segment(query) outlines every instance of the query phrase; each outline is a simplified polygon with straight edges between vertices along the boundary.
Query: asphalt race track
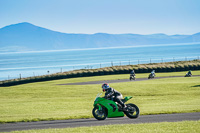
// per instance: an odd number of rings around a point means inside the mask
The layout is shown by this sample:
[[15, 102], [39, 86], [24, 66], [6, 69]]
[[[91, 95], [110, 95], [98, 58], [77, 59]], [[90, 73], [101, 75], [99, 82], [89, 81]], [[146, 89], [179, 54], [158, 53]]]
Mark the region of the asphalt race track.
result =
[[[7, 132], [19, 130], [41, 129], [56, 128], [65, 128], [74, 127], [93, 126], [109, 125], [118, 124], [129, 124], [148, 123], [168, 122], [186, 121], [185, 120], [193, 121], [200, 120], [200, 112], [195, 112], [197, 113], [184, 113], [170, 114], [150, 115], [143, 115], [136, 119], [129, 119], [128, 117], [114, 118], [107, 118], [106, 120], [100, 121], [97, 120], [93, 118], [89, 119], [82, 119], [62, 120], [49, 121], [29, 122], [24, 122], [12, 123], [0, 124], [0, 132]], [[143, 78], [139, 78], [134, 81], [130, 81], [129, 79], [111, 80], [100, 81], [82, 82], [77, 83], [59, 84], [60, 85], [78, 85], [97, 84], [101, 84], [106, 82], [108, 83], [127, 82], [131, 82], [147, 80], [153, 80], [151, 79]], [[172, 76], [168, 77], [157, 77], [153, 79], [169, 78], [178, 77], [183, 77], [181, 76]], [[200, 76], [200, 75], [196, 75], [196, 76]]]
[[[129, 79], [125, 79], [111, 80], [97, 81], [83, 82], [71, 83], [61, 84], [57, 84], [60, 85], [83, 85], [96, 84], [111, 83], [127, 82], [133, 82], [138, 81], [151, 80], [156, 79], [171, 78], [182, 77], [184, 76], [169, 76], [165, 77], [156, 77], [152, 79], [144, 78], [136, 78], [136, 80], [132, 80], [130, 81]], [[200, 75], [194, 75], [191, 77], [196, 77], [200, 76]], [[189, 77], [184, 77], [186, 78], [191, 78]]]
[[109, 125], [118, 124], [130, 124], [149, 123], [168, 122], [172, 122], [183, 121], [187, 120], [192, 121], [200, 120], [200, 112], [196, 112], [198, 113], [186, 113], [174, 114], [170, 114], [150, 115], [146, 115], [140, 116], [136, 119], [129, 119], [128, 117], [112, 118], [107, 118], [106, 120], [100, 121], [97, 120], [93, 118], [89, 119], [83, 119], [63, 120], [49, 121], [29, 122], [10, 123], [4, 124], [0, 124], [0, 132], [7, 132], [19, 130], [41, 129], [56, 128], [65, 128], [74, 127], [93, 126]]

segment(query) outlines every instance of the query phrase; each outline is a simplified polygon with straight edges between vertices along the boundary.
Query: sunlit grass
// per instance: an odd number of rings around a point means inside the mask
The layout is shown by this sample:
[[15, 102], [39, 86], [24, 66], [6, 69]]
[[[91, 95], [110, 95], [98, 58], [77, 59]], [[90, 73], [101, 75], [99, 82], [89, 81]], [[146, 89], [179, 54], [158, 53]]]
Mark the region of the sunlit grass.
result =
[[[111, 75], [107, 76], [103, 76], [82, 78], [78, 78], [58, 80], [44, 82], [32, 83], [28, 84], [9, 87], [0, 87], [0, 122], [32, 121], [45, 120], [67, 119], [82, 118], [91, 118], [92, 114], [93, 102], [98, 92], [101, 92], [101, 85], [58, 85], [56, 84], [79, 82], [84, 82], [97, 80], [118, 79], [126, 78], [130, 75]], [[140, 109], [142, 115], [147, 114], [175, 113], [190, 112], [200, 112], [200, 98], [199, 100], [200, 92], [200, 77], [188, 77], [190, 78], [181, 77], [179, 78], [172, 78], [142, 81], [140, 82], [132, 82], [116, 83], [110, 84], [110, 86], [121, 92], [125, 96], [130, 95], [134, 97], [130, 100], [131, 103], [135, 103]], [[157, 74], [157, 76], [172, 76], [185, 74], [184, 73], [179, 73]], [[146, 76], [146, 74], [137, 74], [137, 78], [138, 77]], [[192, 73], [198, 75], [199, 71], [197, 71]]]
[[169, 122], [155, 123], [137, 124], [130, 124], [114, 125], [100, 126], [86, 127], [70, 128], [66, 128], [58, 129], [60, 128], [55, 129], [51, 129], [33, 130], [15, 131], [11, 133], [14, 133], [56, 133], [75, 133], [79, 132], [84, 133], [113, 133], [111, 132], [118, 133], [129, 133], [133, 132], [140, 133], [199, 133], [200, 131], [200, 121], [184, 121], [182, 122]]
[[[129, 74], [117, 74], [119, 75], [114, 75], [98, 76], [87, 77], [75, 78], [65, 79], [61, 80], [57, 80], [49, 81], [50, 82], [59, 84], [70, 83], [82, 82], [95, 81], [112, 80], [125, 79], [129, 79]], [[156, 77], [161, 77], [176, 76], [180, 76], [184, 77], [185, 75], [188, 71], [184, 71], [180, 72], [170, 72], [156, 73]], [[136, 73], [136, 79], [139, 78], [148, 78], [149, 74], [150, 73]], [[192, 71], [192, 74], [195, 75], [200, 75], [200, 71]]]

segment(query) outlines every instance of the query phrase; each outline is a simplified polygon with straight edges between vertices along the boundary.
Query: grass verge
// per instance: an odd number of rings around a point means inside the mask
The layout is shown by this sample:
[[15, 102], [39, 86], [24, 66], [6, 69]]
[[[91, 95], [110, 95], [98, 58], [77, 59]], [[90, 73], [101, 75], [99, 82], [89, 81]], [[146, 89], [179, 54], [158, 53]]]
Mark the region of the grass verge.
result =
[[109, 133], [113, 132], [118, 133], [126, 133], [133, 132], [133, 131], [137, 133], [199, 133], [200, 131], [200, 121], [183, 121], [181, 122], [170, 122], [154, 123], [136, 124], [130, 124], [112, 125], [103, 126], [85, 127], [72, 128], [54, 129], [49, 129], [37, 130], [15, 131], [11, 133], [14, 133], [56, 133], [78, 133], [76, 132], [87, 133]]
[[[101, 85], [57, 85], [57, 84], [78, 82], [107, 79], [121, 78], [129, 76], [128, 74], [126, 75], [120, 75], [102, 76], [82, 78], [78, 78], [58, 80], [21, 85], [9, 87], [0, 87], [0, 102], [1, 100], [0, 109], [0, 123], [13, 122], [26, 121], [57, 120], [66, 119], [87, 118], [91, 118], [92, 114], [93, 102], [98, 92], [101, 92]], [[130, 103], [135, 103], [140, 109], [142, 115], [151, 114], [175, 113], [192, 112], [200, 112], [200, 98], [199, 100], [200, 92], [200, 77], [191, 77], [189, 78], [181, 77], [179, 78], [170, 78], [164, 79], [150, 80], [138, 82], [134, 82], [114, 83], [109, 85], [119, 91], [125, 96], [130, 95], [134, 97], [130, 100]], [[170, 73], [174, 75], [181, 73]], [[162, 76], [168, 75], [167, 73]], [[200, 73], [197, 70], [196, 73]]]

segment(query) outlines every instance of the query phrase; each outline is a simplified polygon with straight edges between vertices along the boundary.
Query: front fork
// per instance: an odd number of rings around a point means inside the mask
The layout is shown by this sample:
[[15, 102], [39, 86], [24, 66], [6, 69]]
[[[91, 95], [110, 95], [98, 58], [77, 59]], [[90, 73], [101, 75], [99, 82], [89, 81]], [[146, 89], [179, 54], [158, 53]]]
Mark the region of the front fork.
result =
[[97, 106], [100, 112], [102, 110], [102, 106], [98, 104]]
[[95, 106], [94, 104], [94, 108], [96, 106], [100, 112], [102, 110], [102, 106], [100, 104], [96, 104]]

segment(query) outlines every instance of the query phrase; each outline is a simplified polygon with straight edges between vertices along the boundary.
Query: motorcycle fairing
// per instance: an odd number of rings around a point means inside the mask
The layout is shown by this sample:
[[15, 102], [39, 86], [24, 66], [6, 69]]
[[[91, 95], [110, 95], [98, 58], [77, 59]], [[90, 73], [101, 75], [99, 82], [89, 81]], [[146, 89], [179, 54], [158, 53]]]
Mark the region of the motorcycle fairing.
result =
[[119, 111], [117, 105], [114, 101], [105, 99], [105, 98], [98, 97], [95, 101], [94, 104], [94, 106], [98, 106], [100, 110], [102, 105], [103, 106], [107, 109], [108, 113], [107, 111], [108, 114], [107, 116], [108, 118], [117, 117], [123, 117], [124, 115], [125, 114], [121, 111]]

